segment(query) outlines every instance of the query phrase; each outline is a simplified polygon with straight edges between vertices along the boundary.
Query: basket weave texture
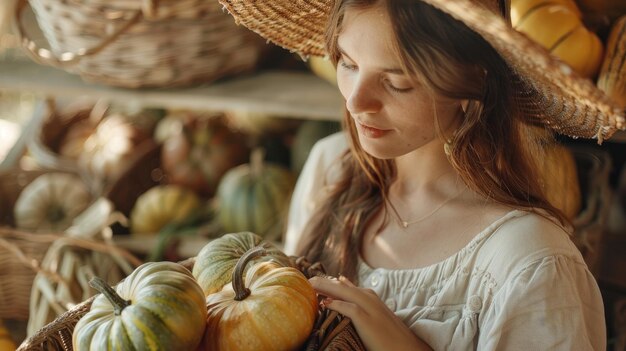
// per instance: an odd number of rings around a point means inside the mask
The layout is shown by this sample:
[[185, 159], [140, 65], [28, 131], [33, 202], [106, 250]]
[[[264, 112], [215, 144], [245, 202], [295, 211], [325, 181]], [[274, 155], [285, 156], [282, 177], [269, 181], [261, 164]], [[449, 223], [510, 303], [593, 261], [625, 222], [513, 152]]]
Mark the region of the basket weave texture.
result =
[[[344, 317], [336, 312], [326, 309], [320, 309], [313, 331], [301, 351], [366, 351], [349, 318]], [[17, 351], [42, 351], [46, 350], [73, 351], [72, 342], [72, 334], [75, 326], [80, 318], [88, 312], [95, 297], [91, 297], [68, 311], [30, 337], [21, 344]], [[324, 268], [319, 264], [312, 264], [302, 257], [291, 257], [292, 264], [296, 267], [308, 278], [317, 275], [324, 275]], [[195, 257], [181, 262], [181, 264], [191, 271], [195, 262]]]
[[[15, 15], [24, 50], [37, 62], [61, 68], [69, 72], [79, 74], [84, 80], [128, 88], [181, 86], [199, 82], [206, 82], [227, 76], [252, 71], [256, 66], [264, 50], [267, 46], [263, 40], [243, 27], [237, 26], [234, 21], [215, 0], [129, 0], [125, 1], [95, 0], [86, 1], [72, 0], [19, 0]], [[36, 15], [38, 24], [51, 49], [41, 49], [39, 44], [29, 39], [22, 23], [22, 13], [28, 3]]]

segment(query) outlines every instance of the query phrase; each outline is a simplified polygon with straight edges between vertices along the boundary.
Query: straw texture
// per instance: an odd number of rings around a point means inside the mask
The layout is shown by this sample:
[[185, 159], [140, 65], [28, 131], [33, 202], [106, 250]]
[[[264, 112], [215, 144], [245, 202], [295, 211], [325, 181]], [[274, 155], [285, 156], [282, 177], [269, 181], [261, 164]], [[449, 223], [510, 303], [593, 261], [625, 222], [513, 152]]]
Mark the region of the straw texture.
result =
[[[485, 38], [502, 56], [517, 75], [518, 99], [522, 111], [533, 120], [546, 124], [558, 133], [574, 137], [597, 138], [599, 143], [613, 135], [615, 131], [626, 128], [626, 115], [623, 109], [612, 101], [589, 80], [580, 77], [569, 67], [525, 35], [514, 30], [508, 21], [509, 5], [508, 0], [502, 0], [502, 11], [496, 10], [494, 0], [422, 0], [427, 3], [447, 13]], [[239, 24], [243, 25], [271, 41], [304, 57], [325, 55], [324, 34], [329, 14], [334, 4], [334, 0], [255, 0], [219, 0]]]
[[[231, 17], [224, 13], [216, 1], [206, 0], [139, 0], [117, 1], [95, 0], [88, 1], [66, 0], [18, 0], [15, 16], [22, 45], [33, 59], [39, 63], [58, 67], [80, 75], [84, 80], [128, 88], [147, 87], [171, 87], [211, 81], [225, 76], [248, 72], [254, 69], [266, 46], [264, 42], [244, 29], [236, 26]], [[37, 22], [49, 45], [50, 49], [44, 48], [29, 38], [21, 23], [22, 13], [29, 3], [37, 17]]]

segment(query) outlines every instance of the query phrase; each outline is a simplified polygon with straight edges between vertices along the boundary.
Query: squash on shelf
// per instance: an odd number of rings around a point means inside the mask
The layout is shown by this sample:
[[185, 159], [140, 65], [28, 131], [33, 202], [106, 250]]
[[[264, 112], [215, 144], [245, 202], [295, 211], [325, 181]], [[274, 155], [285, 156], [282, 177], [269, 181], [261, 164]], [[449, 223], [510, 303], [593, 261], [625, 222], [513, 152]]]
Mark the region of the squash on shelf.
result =
[[201, 200], [195, 193], [188, 189], [177, 185], [160, 185], [152, 188], [140, 196], [133, 207], [130, 217], [130, 229], [133, 234], [156, 234], [164, 227], [169, 224], [179, 222], [185, 219], [201, 206]]
[[615, 102], [619, 104], [622, 108], [626, 108], [626, 15], [616, 21], [611, 30], [607, 43], [607, 48], [605, 58], [598, 78], [597, 85], [603, 91]]
[[580, 75], [587, 78], [595, 77], [600, 67], [603, 56], [603, 45], [600, 39], [596, 34], [585, 27], [581, 18], [581, 14], [575, 4], [564, 0], [556, 1], [543, 1], [512, 0], [511, 5], [511, 18], [513, 27], [541, 45], [554, 55], [569, 65]]
[[198, 254], [192, 271], [193, 275], [203, 290], [206, 296], [219, 291], [227, 284], [231, 281], [234, 268], [238, 261], [245, 252], [255, 247], [262, 247], [266, 250], [266, 254], [258, 258], [258, 260], [271, 260], [283, 266], [292, 266], [289, 258], [278, 248], [258, 235], [251, 232], [240, 232], [236, 233], [229, 233], [211, 241], [202, 248]]
[[183, 127], [167, 137], [163, 144], [161, 157], [163, 170], [169, 183], [184, 186], [203, 196], [213, 196], [221, 177], [230, 169], [238, 165], [245, 163], [249, 155], [249, 148], [245, 145], [243, 136], [227, 127], [224, 120], [221, 116], [198, 116], [188, 112], [179, 112], [183, 121]]
[[204, 294], [188, 270], [180, 264], [169, 262], [148, 262], [138, 267], [114, 289], [98, 277], [89, 282], [93, 288], [101, 292], [93, 301], [90, 310], [76, 324], [73, 334], [73, 347], [75, 351], [98, 350], [193, 350], [199, 345], [205, 329], [206, 317], [206, 308]]
[[232, 276], [232, 285], [227, 285], [222, 291], [208, 296], [206, 300], [208, 312], [206, 330], [202, 343], [204, 350], [219, 351], [223, 350], [258, 351], [280, 351], [295, 350], [303, 344], [311, 334], [318, 310], [318, 304], [315, 291], [305, 276], [294, 267], [284, 267], [274, 262], [258, 262], [249, 267], [244, 277], [244, 269], [251, 260], [264, 253], [264, 248], [253, 248], [245, 253], [238, 261]]
[[252, 153], [250, 163], [238, 166], [230, 170], [225, 174], [218, 187], [217, 194], [217, 201], [218, 207], [217, 214], [219, 222], [225, 232], [231, 232], [250, 231], [258, 234], [269, 240], [280, 240], [283, 229], [284, 219], [295, 184], [296, 178], [290, 170], [281, 166], [263, 162], [264, 152], [261, 148], [257, 148]]
[[14, 215], [16, 227], [20, 229], [40, 232], [45, 231], [62, 231], [70, 227], [74, 219], [84, 210], [88, 207], [92, 197], [87, 187], [81, 179], [74, 175], [63, 173], [47, 173], [38, 177], [25, 187], [19, 195], [14, 207]]

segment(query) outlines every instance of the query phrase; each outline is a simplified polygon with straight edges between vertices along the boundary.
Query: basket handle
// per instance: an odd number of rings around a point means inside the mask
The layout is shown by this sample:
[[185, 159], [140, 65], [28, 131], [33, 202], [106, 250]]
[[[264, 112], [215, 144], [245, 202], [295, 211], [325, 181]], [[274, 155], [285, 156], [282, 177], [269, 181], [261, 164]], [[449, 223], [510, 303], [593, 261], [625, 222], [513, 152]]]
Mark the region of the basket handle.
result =
[[[139, 21], [143, 16], [143, 11], [136, 11], [134, 15], [125, 23], [94, 47], [87, 49], [80, 49], [77, 53], [67, 52], [63, 53], [58, 57], [50, 50], [41, 48], [29, 37], [24, 28], [22, 21], [22, 13], [28, 4], [28, 0], [18, 0], [14, 13], [15, 19], [15, 32], [22, 46], [26, 51], [29, 56], [39, 63], [61, 68], [64, 68], [78, 63], [82, 58], [96, 54], [105, 48]], [[155, 1], [143, 1], [147, 4], [152, 4], [152, 6], [145, 5], [145, 9], [154, 9]]]

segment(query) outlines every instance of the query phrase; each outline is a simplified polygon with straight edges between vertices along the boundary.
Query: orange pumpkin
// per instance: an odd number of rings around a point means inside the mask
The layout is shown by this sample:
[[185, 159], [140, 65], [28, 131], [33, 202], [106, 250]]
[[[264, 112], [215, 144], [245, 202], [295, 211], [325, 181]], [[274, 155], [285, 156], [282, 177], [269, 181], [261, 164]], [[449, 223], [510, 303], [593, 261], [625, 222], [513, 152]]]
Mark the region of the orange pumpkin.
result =
[[11, 338], [8, 330], [4, 325], [0, 319], [0, 351], [12, 351], [16, 350], [16, 346], [12, 339]]
[[318, 308], [316, 293], [304, 275], [295, 268], [282, 266], [274, 262], [265, 262], [257, 263], [248, 268], [244, 282], [243, 273], [246, 266], [251, 259], [264, 254], [265, 249], [257, 247], [246, 252], [238, 262], [233, 275], [232, 288], [229, 284], [220, 292], [208, 296], [206, 300], [208, 312], [206, 331], [203, 340], [204, 349], [215, 351], [235, 350], [242, 351], [252, 350], [257, 351], [268, 351], [295, 350], [305, 342], [312, 331]]

